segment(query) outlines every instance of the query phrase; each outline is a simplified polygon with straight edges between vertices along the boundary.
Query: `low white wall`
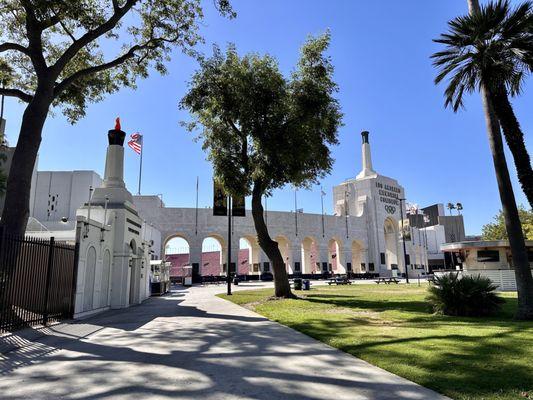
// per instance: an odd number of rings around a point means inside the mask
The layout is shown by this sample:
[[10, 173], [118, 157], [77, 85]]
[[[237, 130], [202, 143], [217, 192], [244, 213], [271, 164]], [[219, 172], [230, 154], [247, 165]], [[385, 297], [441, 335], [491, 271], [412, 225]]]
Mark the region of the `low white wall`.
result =
[[[497, 269], [491, 270], [488, 269], [484, 270], [468, 270], [458, 271], [460, 275], [466, 275], [475, 276], [480, 275], [489, 278], [494, 284], [498, 286], [498, 291], [516, 291], [517, 289], [515, 275], [515, 271], [507, 269]], [[451, 271], [445, 271], [439, 272], [435, 271], [435, 276], [441, 276], [447, 273], [451, 273]]]

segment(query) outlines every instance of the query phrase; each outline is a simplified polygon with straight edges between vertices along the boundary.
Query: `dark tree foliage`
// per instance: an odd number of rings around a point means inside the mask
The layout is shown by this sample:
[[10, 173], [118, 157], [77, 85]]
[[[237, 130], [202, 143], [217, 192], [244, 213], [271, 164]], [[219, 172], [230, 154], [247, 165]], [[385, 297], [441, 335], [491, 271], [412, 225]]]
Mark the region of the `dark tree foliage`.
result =
[[201, 127], [200, 138], [213, 166], [215, 178], [222, 183], [231, 195], [252, 195], [252, 211], [259, 244], [272, 262], [277, 297], [290, 297], [291, 293], [283, 260], [276, 242], [271, 239], [263, 217], [262, 196], [288, 184], [298, 187], [307, 187], [315, 183], [331, 170], [333, 162], [328, 146], [337, 144], [337, 133], [342, 117], [339, 104], [334, 96], [338, 88], [333, 79], [333, 67], [329, 58], [324, 55], [329, 45], [331, 35], [327, 33], [319, 37], [309, 39], [302, 48], [298, 65], [290, 77], [283, 76], [275, 59], [268, 55], [248, 54], [241, 57], [234, 46], [229, 46], [225, 53], [215, 46], [213, 56], [202, 61], [199, 71], [194, 74], [188, 92], [179, 104], [193, 115], [194, 121], [186, 125], [191, 132]]
[[[198, 30], [199, 22], [204, 18], [200, 0], [94, 0], [72, 1], [26, 0], [1, 0], [0, 5], [0, 78], [10, 83], [0, 89], [0, 94], [15, 97], [27, 104], [22, 121], [18, 142], [14, 153], [7, 185], [6, 200], [1, 222], [8, 231], [14, 234], [22, 234], [27, 224], [31, 176], [41, 141], [44, 123], [52, 107], [58, 107], [72, 123], [84, 116], [88, 104], [102, 100], [108, 94], [115, 92], [124, 86], [135, 87], [137, 78], [146, 78], [152, 69], [162, 73], [166, 73], [165, 62], [170, 59], [171, 51], [177, 48], [188, 54], [195, 54], [194, 47], [201, 39]], [[212, 0], [222, 15], [235, 16], [228, 0]]]
[[460, 16], [449, 22], [449, 31], [434, 41], [445, 45], [445, 50], [433, 54], [434, 64], [441, 70], [436, 78], [436, 84], [449, 77], [448, 85], [445, 93], [446, 105], [452, 107], [455, 112], [463, 106], [463, 94], [479, 91], [482, 85], [486, 88], [494, 106], [494, 110], [502, 127], [506, 141], [513, 155], [520, 183], [532, 208], [533, 206], [533, 172], [529, 155], [524, 140], [524, 136], [508, 97], [515, 96], [522, 92], [524, 81], [533, 69], [533, 3], [527, 1], [512, 10], [509, 0], [500, 0], [479, 8], [479, 12], [472, 15]]

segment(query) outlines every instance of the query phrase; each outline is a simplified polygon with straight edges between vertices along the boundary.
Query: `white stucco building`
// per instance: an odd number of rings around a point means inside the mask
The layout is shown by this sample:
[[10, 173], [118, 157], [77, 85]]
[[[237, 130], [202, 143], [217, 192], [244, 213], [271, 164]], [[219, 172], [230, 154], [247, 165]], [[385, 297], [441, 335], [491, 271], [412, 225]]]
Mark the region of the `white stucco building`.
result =
[[[381, 175], [373, 169], [368, 132], [362, 132], [362, 169], [356, 176], [333, 188], [334, 215], [299, 213], [268, 211], [266, 216], [269, 233], [278, 243], [289, 273], [318, 273], [328, 270], [332, 262], [336, 264], [336, 273], [342, 273], [348, 271], [378, 273], [382, 275], [390, 275], [396, 272], [405, 273], [406, 268], [400, 232], [401, 222], [401, 206], [405, 207], [405, 190], [395, 179]], [[222, 247], [221, 264], [225, 263], [227, 243], [227, 217], [214, 216], [212, 209], [177, 208], [166, 207], [158, 196], [134, 196], [134, 202], [141, 217], [161, 232], [163, 249], [168, 241], [176, 237], [186, 240], [190, 250], [190, 263], [197, 274], [202, 275], [201, 255], [203, 239], [215, 238]], [[255, 274], [269, 270], [269, 261], [258, 245], [251, 212], [247, 211], [247, 217], [234, 218], [231, 245], [233, 258], [231, 263], [236, 265], [241, 238], [247, 241], [251, 250], [250, 257], [252, 267], [248, 273]], [[428, 262], [425, 243], [406, 240], [407, 268], [412, 276], [425, 270]], [[411, 228], [411, 234], [418, 234], [417, 228]]]

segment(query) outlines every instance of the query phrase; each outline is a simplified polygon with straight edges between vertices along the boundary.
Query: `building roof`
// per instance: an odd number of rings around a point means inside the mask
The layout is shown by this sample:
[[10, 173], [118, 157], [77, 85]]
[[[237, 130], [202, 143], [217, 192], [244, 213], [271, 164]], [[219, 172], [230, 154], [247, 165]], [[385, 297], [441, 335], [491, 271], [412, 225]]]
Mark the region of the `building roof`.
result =
[[[460, 250], [469, 249], [494, 248], [509, 248], [510, 246], [508, 240], [504, 240], [488, 241], [481, 240], [479, 241], [466, 241], [450, 243], [445, 243], [440, 246], [441, 251], [446, 252], [452, 252]], [[533, 240], [526, 240], [525, 243], [528, 248], [533, 248]]]

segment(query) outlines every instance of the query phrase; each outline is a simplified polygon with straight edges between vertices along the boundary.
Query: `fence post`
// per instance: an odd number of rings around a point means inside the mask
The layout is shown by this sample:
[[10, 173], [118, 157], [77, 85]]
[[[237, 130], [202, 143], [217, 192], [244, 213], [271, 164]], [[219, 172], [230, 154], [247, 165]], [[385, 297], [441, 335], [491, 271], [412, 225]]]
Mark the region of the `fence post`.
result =
[[55, 238], [51, 236], [49, 245], [50, 247], [48, 256], [47, 271], [45, 287], [45, 299], [43, 317], [43, 325], [46, 326], [48, 322], [48, 306], [51, 276], [53, 266], [54, 246], [55, 242]]
[[5, 308], [5, 304], [7, 297], [7, 279], [6, 275], [7, 271], [7, 267], [5, 264], [5, 241], [4, 226], [0, 225], [0, 266], [1, 286], [2, 290], [0, 292], [0, 331], [2, 330], [4, 323]]

